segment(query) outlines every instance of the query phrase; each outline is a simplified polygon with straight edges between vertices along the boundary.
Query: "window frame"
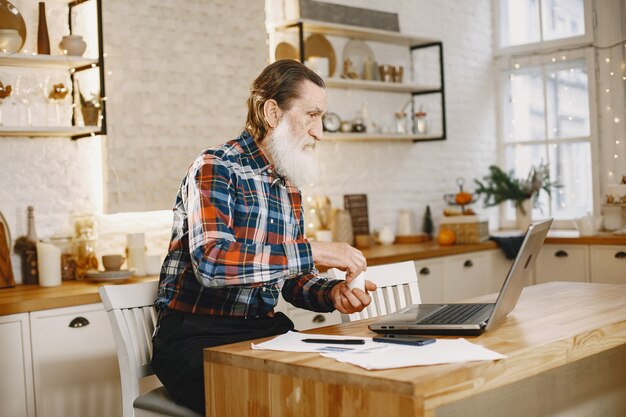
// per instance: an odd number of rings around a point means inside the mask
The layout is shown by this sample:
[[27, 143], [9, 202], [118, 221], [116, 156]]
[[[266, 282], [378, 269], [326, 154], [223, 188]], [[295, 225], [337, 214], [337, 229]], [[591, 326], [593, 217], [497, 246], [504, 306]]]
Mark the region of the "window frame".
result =
[[[504, 167], [506, 148], [517, 144], [526, 145], [541, 145], [548, 146], [556, 143], [589, 142], [590, 146], [591, 169], [592, 207], [594, 213], [600, 213], [601, 202], [599, 197], [600, 183], [600, 158], [598, 116], [596, 66], [595, 51], [593, 47], [582, 48], [564, 51], [555, 50], [550, 52], [537, 53], [521, 56], [501, 56], [495, 59], [495, 65], [497, 74], [496, 81], [496, 92], [498, 96], [497, 115], [497, 128], [499, 135], [497, 146], [498, 165]], [[515, 62], [523, 66], [541, 66], [552, 63], [552, 58], [556, 56], [558, 60], [564, 53], [568, 60], [584, 59], [588, 77], [589, 127], [589, 136], [573, 138], [550, 139], [546, 136], [543, 140], [519, 141], [507, 142], [504, 137], [506, 130], [504, 120], [506, 113], [506, 102], [509, 93], [504, 90], [504, 72], [514, 68]], [[503, 207], [499, 207], [499, 222], [501, 228], [515, 228], [515, 219], [506, 219], [507, 210]], [[555, 219], [552, 226], [555, 229], [572, 229], [574, 219]], [[542, 81], [545, 90], [545, 69], [541, 68]], [[547, 113], [543, 116], [547, 119]], [[546, 99], [544, 94], [544, 104]]]
[[[584, 8], [585, 34], [577, 36], [545, 41], [541, 40], [537, 42], [519, 45], [507, 46], [501, 46], [501, 34], [500, 28], [502, 23], [501, 16], [501, 0], [492, 0], [494, 15], [494, 55], [498, 57], [507, 55], [545, 52], [566, 47], [571, 48], [585, 47], [592, 44], [594, 40], [594, 28], [596, 25], [596, 15], [593, 6], [592, 0], [583, 0]], [[540, 36], [543, 37], [542, 10], [541, 4], [544, 0], [539, 0], [539, 8]]]

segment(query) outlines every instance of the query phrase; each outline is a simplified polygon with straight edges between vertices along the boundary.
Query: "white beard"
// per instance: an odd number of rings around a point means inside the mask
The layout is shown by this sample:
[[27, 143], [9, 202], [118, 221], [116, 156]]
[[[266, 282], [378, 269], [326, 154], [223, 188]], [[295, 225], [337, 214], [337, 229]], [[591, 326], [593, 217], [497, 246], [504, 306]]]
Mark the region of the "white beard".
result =
[[318, 162], [315, 156], [315, 139], [307, 134], [304, 136], [296, 139], [293, 135], [291, 125], [286, 116], [283, 116], [269, 139], [268, 143], [266, 148], [272, 159], [276, 170], [278, 174], [287, 178], [298, 187], [301, 187], [317, 177], [319, 173], [319, 167]]

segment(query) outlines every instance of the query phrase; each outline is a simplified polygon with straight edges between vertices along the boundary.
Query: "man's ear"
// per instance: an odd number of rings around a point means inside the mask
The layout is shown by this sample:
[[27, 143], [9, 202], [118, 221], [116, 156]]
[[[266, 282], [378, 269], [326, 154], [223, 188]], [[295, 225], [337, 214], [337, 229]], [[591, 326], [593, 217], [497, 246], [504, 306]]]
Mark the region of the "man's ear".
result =
[[276, 101], [272, 99], [265, 101], [263, 108], [265, 119], [271, 128], [276, 128], [280, 119], [282, 112], [278, 105]]

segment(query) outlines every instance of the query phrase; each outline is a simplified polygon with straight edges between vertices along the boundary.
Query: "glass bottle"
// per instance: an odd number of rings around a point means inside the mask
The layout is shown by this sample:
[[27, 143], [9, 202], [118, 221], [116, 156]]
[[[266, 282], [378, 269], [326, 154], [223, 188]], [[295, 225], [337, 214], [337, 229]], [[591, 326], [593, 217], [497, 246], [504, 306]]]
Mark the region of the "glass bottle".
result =
[[45, 8], [45, 2], [39, 2], [39, 16], [38, 27], [37, 50], [37, 54], [50, 54], [50, 45], [47, 24]]
[[27, 206], [28, 213], [27, 234], [16, 240], [15, 250], [21, 257], [22, 265], [22, 283], [28, 285], [37, 285], [39, 281], [37, 254], [36, 246], [37, 236], [35, 227], [34, 208], [33, 206]]

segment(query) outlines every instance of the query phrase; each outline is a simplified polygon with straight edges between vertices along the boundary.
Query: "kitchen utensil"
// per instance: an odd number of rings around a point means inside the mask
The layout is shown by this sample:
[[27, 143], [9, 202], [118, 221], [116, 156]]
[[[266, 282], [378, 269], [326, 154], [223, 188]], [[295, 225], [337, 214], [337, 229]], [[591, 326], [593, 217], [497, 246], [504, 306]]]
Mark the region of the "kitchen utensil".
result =
[[312, 57], [327, 57], [329, 62], [329, 76], [331, 77], [334, 75], [336, 67], [336, 58], [334, 50], [331, 44], [326, 37], [320, 34], [311, 34], [305, 42], [305, 61]]
[[18, 9], [13, 4], [6, 0], [0, 0], [0, 29], [14, 29], [18, 31], [18, 33], [21, 38], [21, 42], [18, 46], [17, 51], [21, 50], [26, 39], [26, 26], [23, 18]]
[[106, 271], [119, 271], [121, 267], [125, 260], [124, 256], [117, 254], [112, 254], [108, 255], [102, 255], [102, 265]]
[[134, 275], [135, 270], [131, 269], [122, 269], [124, 270], [112, 271], [107, 271], [89, 270], [86, 274], [86, 278], [92, 281], [99, 282], [117, 281], [124, 280]]

